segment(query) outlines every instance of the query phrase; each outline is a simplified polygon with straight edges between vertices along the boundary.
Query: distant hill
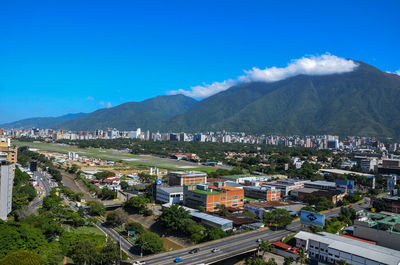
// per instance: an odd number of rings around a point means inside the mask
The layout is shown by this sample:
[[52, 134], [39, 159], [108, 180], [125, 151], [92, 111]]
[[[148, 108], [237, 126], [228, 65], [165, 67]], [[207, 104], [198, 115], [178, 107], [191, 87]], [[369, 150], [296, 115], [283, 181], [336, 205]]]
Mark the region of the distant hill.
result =
[[55, 125], [55, 128], [74, 130], [90, 130], [110, 128], [117, 128], [121, 130], [130, 130], [139, 128], [148, 129], [157, 129], [167, 120], [175, 116], [186, 112], [195, 105], [197, 101], [189, 97], [182, 95], [176, 95], [172, 96], [159, 96], [139, 102], [130, 102], [119, 105], [115, 107], [105, 109], [101, 109], [76, 119], [60, 123]]
[[196, 104], [189, 112], [173, 118], [165, 124], [165, 129], [170, 129], [176, 131], [193, 131], [216, 130], [241, 131], [254, 133], [301, 134], [371, 135], [380, 136], [400, 136], [400, 76], [383, 72], [365, 63], [357, 62], [359, 66], [352, 72], [319, 76], [300, 75], [277, 82], [267, 83], [259, 82], [243, 83], [205, 99]]
[[74, 114], [67, 114], [62, 116], [56, 117], [42, 117], [30, 118], [17, 121], [3, 124], [0, 124], [0, 128], [8, 129], [17, 128], [22, 128], [26, 129], [35, 128], [50, 128], [55, 125], [55, 124], [72, 120], [83, 116], [87, 114], [84, 113], [78, 113]]
[[300, 135], [325, 134], [345, 135], [386, 136], [400, 138], [400, 76], [383, 72], [372, 66], [358, 61], [358, 66], [354, 71], [345, 73], [315, 76], [305, 75], [299, 75], [283, 80], [275, 82], [256, 82], [242, 83], [198, 102], [192, 98], [181, 95], [169, 96], [160, 96], [139, 102], [128, 102], [112, 108], [98, 110], [89, 114], [72, 114], [56, 118], [35, 118], [2, 125], [0, 127], [11, 128], [28, 127], [54, 128], [74, 130], [90, 130], [110, 128], [116, 128], [122, 130], [129, 130], [138, 128], [154, 130], [181, 132], [179, 131], [194, 132], [216, 130], [234, 131], [263, 134]]

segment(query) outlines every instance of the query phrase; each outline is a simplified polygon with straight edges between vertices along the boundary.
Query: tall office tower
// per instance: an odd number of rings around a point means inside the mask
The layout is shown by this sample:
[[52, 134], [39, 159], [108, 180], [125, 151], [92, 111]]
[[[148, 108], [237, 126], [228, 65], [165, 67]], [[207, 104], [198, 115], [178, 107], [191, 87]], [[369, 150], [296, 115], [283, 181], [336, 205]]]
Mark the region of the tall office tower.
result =
[[0, 219], [5, 220], [7, 219], [7, 215], [11, 212], [12, 206], [12, 196], [13, 180], [14, 170], [12, 165], [9, 165], [7, 161], [3, 160], [1, 161], [0, 162]]

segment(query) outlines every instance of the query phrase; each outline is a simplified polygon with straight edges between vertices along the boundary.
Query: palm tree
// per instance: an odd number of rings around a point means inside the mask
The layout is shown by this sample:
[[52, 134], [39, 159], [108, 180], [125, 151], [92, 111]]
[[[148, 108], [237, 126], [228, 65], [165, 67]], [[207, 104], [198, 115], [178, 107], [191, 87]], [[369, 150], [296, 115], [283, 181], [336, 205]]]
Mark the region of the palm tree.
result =
[[284, 257], [284, 261], [283, 265], [291, 265], [293, 263], [294, 259], [295, 258], [288, 256], [290, 257]]
[[306, 263], [308, 259], [306, 249], [305, 251], [304, 247], [301, 247], [298, 252], [298, 257], [296, 258], [296, 262], [301, 264], [303, 264], [301, 265], [306, 264]]
[[273, 244], [267, 240], [266, 241], [262, 240], [261, 241], [258, 247], [258, 251], [262, 251], [263, 255], [261, 256], [264, 256], [265, 252], [271, 252], [273, 250], [274, 246], [275, 245], [271, 245]]

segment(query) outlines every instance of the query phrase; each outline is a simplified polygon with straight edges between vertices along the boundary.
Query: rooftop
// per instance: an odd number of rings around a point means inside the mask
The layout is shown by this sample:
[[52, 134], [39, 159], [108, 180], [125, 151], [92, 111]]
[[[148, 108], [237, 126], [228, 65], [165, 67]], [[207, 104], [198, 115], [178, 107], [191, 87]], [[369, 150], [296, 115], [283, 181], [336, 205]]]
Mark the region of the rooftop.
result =
[[197, 193], [210, 195], [211, 194], [217, 194], [221, 193], [219, 191], [211, 190], [205, 190], [195, 189], [192, 191]]
[[337, 250], [342, 252], [354, 254], [370, 260], [379, 262], [379, 263], [391, 265], [392, 264], [400, 265], [400, 252], [392, 249], [387, 248], [348, 238], [325, 232], [321, 232], [317, 234], [301, 231], [294, 237], [304, 240], [311, 240], [327, 244], [329, 248]]
[[171, 187], [157, 187], [157, 190], [162, 190], [168, 193], [182, 193], [183, 191], [183, 186], [175, 186]]
[[232, 220], [225, 219], [223, 218], [208, 214], [200, 212], [196, 211], [191, 211], [190, 214], [194, 217], [202, 219], [218, 224], [222, 225], [227, 224], [231, 224], [233, 223]]

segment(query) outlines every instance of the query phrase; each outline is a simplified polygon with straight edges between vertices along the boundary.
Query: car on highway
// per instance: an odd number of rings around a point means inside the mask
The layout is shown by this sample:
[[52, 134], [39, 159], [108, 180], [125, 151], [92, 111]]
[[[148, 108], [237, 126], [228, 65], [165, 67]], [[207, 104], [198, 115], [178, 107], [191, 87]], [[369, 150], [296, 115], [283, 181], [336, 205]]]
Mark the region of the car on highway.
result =
[[182, 262], [184, 260], [181, 258], [175, 258], [174, 261], [176, 263]]
[[261, 243], [262, 241], [261, 237], [260, 239], [259, 237], [256, 241], [257, 243]]
[[147, 263], [144, 261], [137, 261], [133, 263], [131, 264], [133, 265], [144, 265]]
[[221, 250], [217, 248], [213, 248], [212, 251], [213, 253], [218, 252]]
[[195, 248], [191, 250], [190, 249], [189, 254], [194, 254], [200, 251], [200, 248]]

